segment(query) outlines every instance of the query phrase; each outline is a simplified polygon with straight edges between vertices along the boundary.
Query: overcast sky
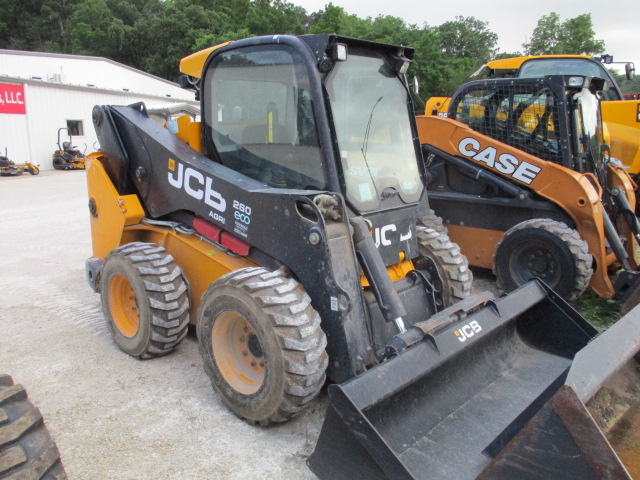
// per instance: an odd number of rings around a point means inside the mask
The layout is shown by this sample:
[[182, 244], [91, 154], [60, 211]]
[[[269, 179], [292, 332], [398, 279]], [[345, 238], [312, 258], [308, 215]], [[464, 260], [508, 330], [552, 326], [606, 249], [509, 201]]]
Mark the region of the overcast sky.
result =
[[[640, 0], [587, 0], [577, 1], [539, 0], [532, 2], [485, 0], [481, 2], [476, 0], [460, 0], [442, 3], [426, 0], [331, 0], [334, 5], [342, 7], [347, 13], [354, 14], [362, 18], [389, 15], [402, 18], [409, 24], [437, 26], [458, 16], [471, 17], [487, 22], [489, 29], [499, 35], [498, 44], [501, 52], [523, 51], [522, 44], [528, 40], [541, 17], [552, 12], [559, 13], [561, 22], [584, 13], [590, 13], [597, 39], [605, 40], [606, 53], [614, 55], [614, 61], [634, 61], [640, 75]], [[290, 0], [291, 3], [302, 6], [310, 13], [323, 9], [329, 0]]]

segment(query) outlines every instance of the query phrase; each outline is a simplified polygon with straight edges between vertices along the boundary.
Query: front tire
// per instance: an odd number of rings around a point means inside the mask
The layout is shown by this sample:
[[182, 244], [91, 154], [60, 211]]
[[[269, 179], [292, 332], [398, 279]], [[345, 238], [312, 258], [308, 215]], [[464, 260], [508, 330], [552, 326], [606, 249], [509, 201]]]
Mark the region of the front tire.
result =
[[197, 319], [198, 337], [205, 370], [223, 402], [239, 417], [252, 424], [265, 425], [287, 421], [300, 412], [316, 397], [324, 383], [328, 357], [325, 351], [326, 337], [320, 326], [320, 317], [311, 305], [311, 301], [300, 283], [279, 271], [273, 272], [257, 267], [237, 270], [222, 277], [211, 285], [203, 296]]
[[438, 311], [465, 299], [470, 295], [473, 276], [468, 266], [468, 260], [461, 252], [459, 246], [451, 241], [447, 235], [431, 228], [417, 227], [417, 234], [419, 253], [419, 257], [413, 261], [416, 269], [425, 270], [430, 274], [433, 285], [437, 293], [435, 301], [443, 303], [436, 305]]
[[154, 244], [136, 242], [124, 245], [112, 251], [106, 259], [99, 280], [103, 308], [109, 329], [116, 344], [125, 352], [138, 359], [148, 359], [170, 353], [186, 336], [189, 322], [189, 306], [188, 289], [181, 270], [175, 263], [172, 256], [166, 253], [165, 249]]
[[567, 300], [572, 301], [579, 297], [586, 289], [593, 273], [592, 264], [592, 257], [588, 252], [588, 245], [579, 235], [577, 231], [560, 222], [548, 219], [534, 219], [519, 223], [506, 232], [497, 246], [494, 256], [494, 273], [497, 278], [498, 287], [504, 291], [509, 292], [535, 278], [539, 278]]
[[445, 235], [449, 232], [445, 226], [441, 217], [437, 215], [433, 209], [429, 209], [427, 215], [418, 219], [421, 225], [428, 228], [432, 229], [439, 233], [445, 234]]
[[11, 377], [7, 375], [0, 375], [0, 479], [26, 479], [33, 480], [48, 479], [65, 480], [67, 477], [61, 462], [59, 452], [54, 442], [49, 435], [40, 412], [29, 400], [25, 389], [20, 385], [15, 385]]

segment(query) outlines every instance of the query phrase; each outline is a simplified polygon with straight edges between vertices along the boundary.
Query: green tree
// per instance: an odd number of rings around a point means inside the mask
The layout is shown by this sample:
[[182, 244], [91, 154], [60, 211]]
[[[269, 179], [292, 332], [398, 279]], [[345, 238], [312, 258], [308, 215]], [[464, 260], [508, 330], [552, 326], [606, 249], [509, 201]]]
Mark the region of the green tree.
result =
[[468, 17], [456, 16], [454, 21], [448, 21], [437, 27], [435, 29], [439, 36], [441, 49], [449, 56], [456, 58], [467, 58], [471, 60], [473, 64], [481, 65], [495, 56], [498, 50], [497, 47], [498, 35], [488, 29], [488, 23], [477, 19], [473, 17]]
[[565, 52], [580, 53], [590, 55], [601, 53], [605, 50], [605, 46], [604, 41], [595, 39], [595, 32], [592, 25], [591, 14], [583, 14], [574, 18], [568, 19], [563, 23], [560, 35], [560, 45]]
[[635, 74], [632, 79], [628, 80], [623, 73], [621, 74], [614, 70], [608, 70], [613, 74], [617, 81], [623, 93], [623, 94], [640, 93], [640, 75]]
[[23, 50], [60, 52], [65, 50], [65, 42], [64, 37], [66, 21], [77, 1], [73, 0], [24, 0], [20, 2], [13, 0], [0, 0], [0, 44], [0, 48]]
[[605, 48], [604, 41], [595, 39], [595, 34], [591, 19], [591, 14], [582, 14], [561, 23], [559, 14], [553, 12], [540, 18], [529, 43], [524, 43], [523, 47], [528, 55], [559, 54], [583, 54], [592, 55], [603, 52]]
[[154, 4], [152, 8], [146, 9], [144, 14], [136, 24], [137, 38], [137, 48], [146, 53], [141, 61], [141, 68], [148, 72], [167, 79], [176, 80], [179, 75], [179, 62], [181, 58], [193, 52], [198, 39], [209, 33], [216, 34], [222, 33], [225, 29], [226, 16], [213, 10], [209, 10], [189, 0], [167, 0]]
[[251, 4], [251, 8], [248, 10], [246, 18], [246, 28], [255, 35], [280, 34], [301, 34], [305, 32], [304, 21], [307, 12], [303, 8], [282, 0], [254, 0]]
[[112, 29], [114, 18], [104, 0], [85, 0], [76, 7], [66, 23], [70, 27], [65, 31], [71, 48], [71, 54], [109, 56], [111, 52], [111, 41], [117, 44], [122, 41], [123, 29], [122, 21], [118, 21]]
[[309, 33], [314, 34], [332, 33], [359, 38], [364, 38], [368, 35], [371, 25], [370, 19], [361, 19], [355, 15], [347, 14], [343, 8], [329, 3], [324, 10], [319, 11], [311, 16], [311, 22], [308, 29]]

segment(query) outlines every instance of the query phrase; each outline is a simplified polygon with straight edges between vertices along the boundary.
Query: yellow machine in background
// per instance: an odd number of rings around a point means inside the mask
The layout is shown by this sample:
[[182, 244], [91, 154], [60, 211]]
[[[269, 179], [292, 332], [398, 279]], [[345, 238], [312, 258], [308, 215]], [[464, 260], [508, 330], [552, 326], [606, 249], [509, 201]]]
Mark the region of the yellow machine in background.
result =
[[[68, 128], [60, 128], [58, 131], [58, 140], [57, 144], [58, 148], [52, 155], [52, 164], [55, 170], [70, 170], [85, 169], [85, 155], [78, 150], [76, 146], [72, 145], [72, 138]], [[61, 133], [66, 130], [68, 138], [64, 141], [61, 140]]]
[[[625, 100], [621, 90], [616, 81], [604, 67], [603, 63], [587, 55], [543, 55], [516, 57], [494, 60], [482, 66], [471, 78], [538, 78], [548, 75], [576, 75], [603, 78], [608, 83], [602, 93], [602, 117], [607, 133], [612, 157], [620, 160], [632, 178], [637, 179], [640, 174], [640, 100]], [[424, 115], [445, 115], [449, 108], [449, 97], [432, 97], [427, 102]], [[632, 63], [626, 63], [625, 67], [627, 78], [632, 78], [636, 70]]]
[[7, 150], [5, 147], [5, 156], [0, 155], [0, 176], [9, 176], [22, 175], [25, 171], [32, 175], [39, 175], [39, 170], [38, 165], [33, 164], [29, 162], [18, 164], [11, 160], [7, 156]]

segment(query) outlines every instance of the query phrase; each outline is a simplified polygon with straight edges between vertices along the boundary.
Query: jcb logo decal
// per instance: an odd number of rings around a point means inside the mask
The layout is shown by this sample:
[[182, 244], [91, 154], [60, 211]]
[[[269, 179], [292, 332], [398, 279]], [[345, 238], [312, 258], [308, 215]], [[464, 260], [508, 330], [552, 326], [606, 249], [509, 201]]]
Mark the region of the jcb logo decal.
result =
[[510, 176], [519, 181], [528, 185], [533, 181], [542, 169], [525, 161], [521, 161], [514, 155], [507, 153], [503, 153], [499, 155], [497, 149], [490, 146], [483, 149], [479, 141], [474, 138], [468, 137], [463, 139], [459, 142], [458, 149], [461, 154], [478, 162], [484, 163], [489, 167], [499, 172]]
[[461, 343], [472, 337], [476, 334], [483, 330], [477, 321], [473, 321], [467, 324], [460, 328], [454, 331], [454, 335], [455, 335]]
[[[380, 228], [376, 227], [374, 230], [374, 241], [377, 248], [381, 245], [386, 246], [390, 246], [392, 243], [391, 239], [388, 238], [388, 233], [397, 231], [396, 225], [392, 224], [384, 226]], [[411, 239], [412, 235], [411, 228], [409, 230], [406, 234], [400, 234], [400, 243]]]
[[226, 201], [219, 192], [213, 189], [213, 179], [190, 167], [186, 167], [181, 163], [169, 157], [168, 162], [168, 180], [169, 184], [178, 189], [184, 190], [190, 196], [198, 200], [204, 201], [205, 204], [221, 212], [226, 211]]

